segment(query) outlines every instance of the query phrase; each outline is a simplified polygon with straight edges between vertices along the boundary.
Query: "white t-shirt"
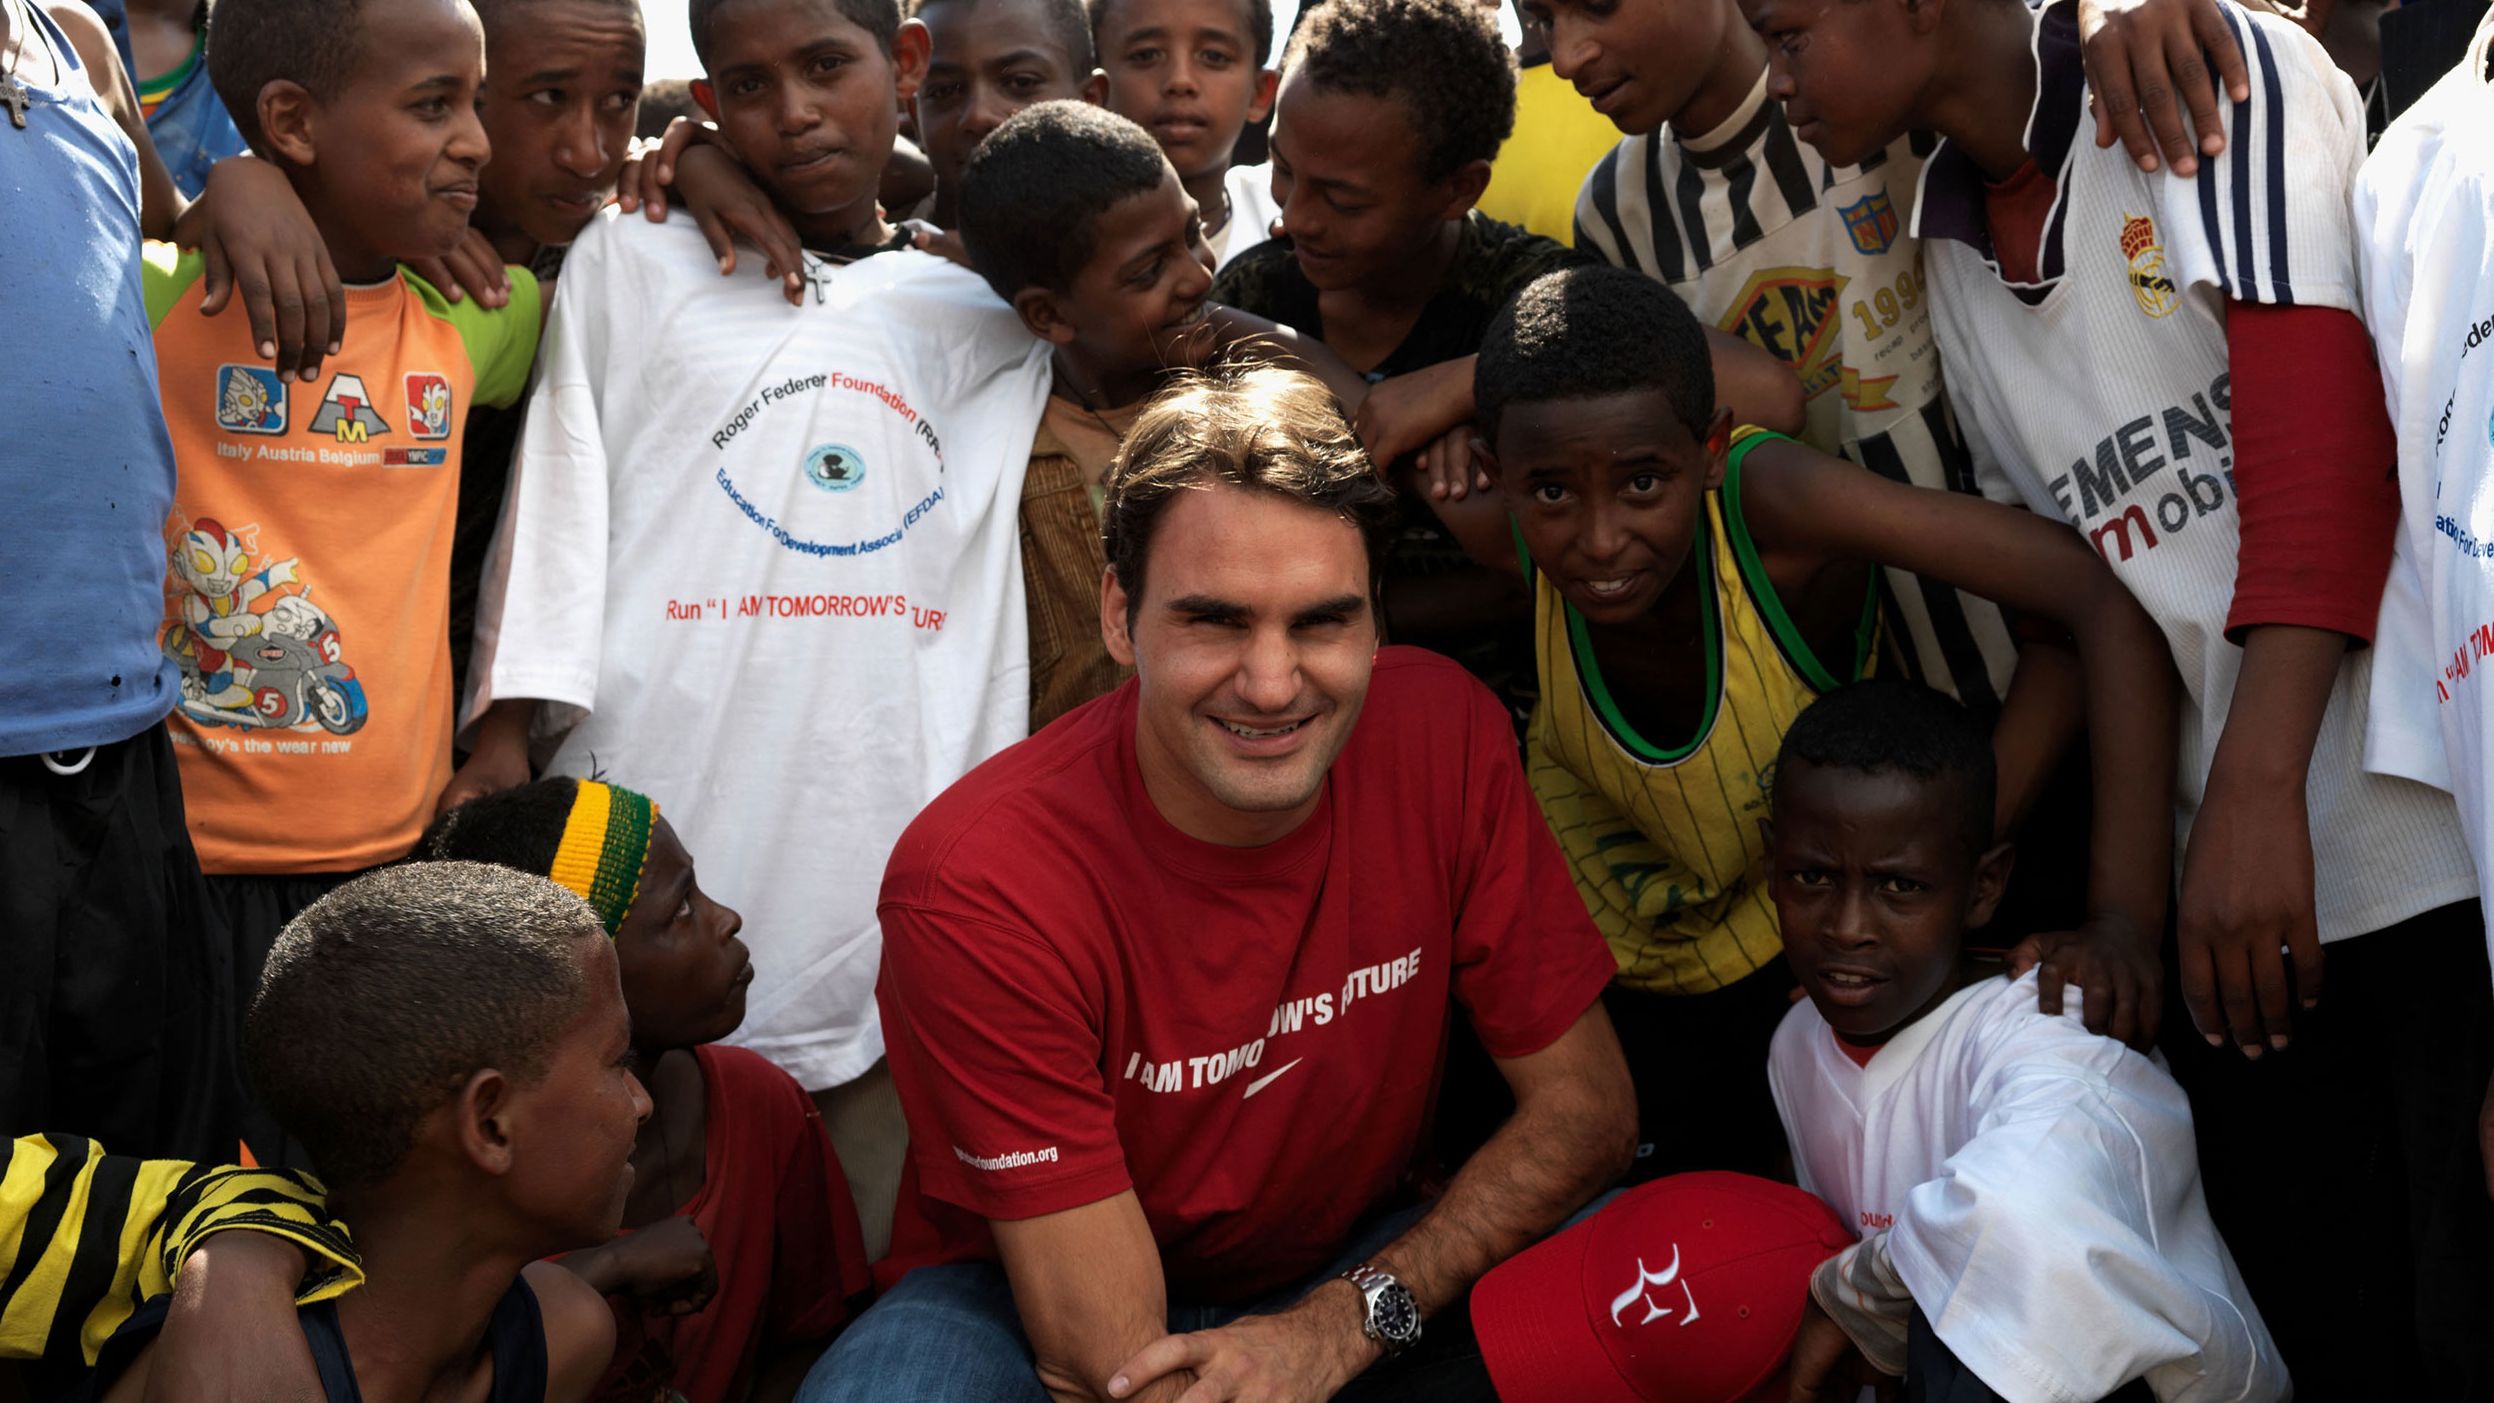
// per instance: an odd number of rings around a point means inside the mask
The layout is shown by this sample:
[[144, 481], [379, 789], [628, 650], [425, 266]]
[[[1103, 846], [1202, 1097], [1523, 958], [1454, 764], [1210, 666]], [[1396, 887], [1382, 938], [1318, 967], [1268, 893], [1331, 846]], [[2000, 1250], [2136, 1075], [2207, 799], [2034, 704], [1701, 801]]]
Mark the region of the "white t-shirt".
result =
[[2359, 177], [2353, 202], [2366, 309], [2398, 439], [2403, 520], [2376, 638], [2368, 764], [2455, 792], [2480, 872], [2494, 871], [2494, 823], [2489, 817], [2487, 733], [2494, 697], [2478, 670], [2494, 663], [2494, 446], [2494, 91], [2486, 67], [2494, 42], [2494, 17], [2486, 19], [2460, 64], [2387, 129]]
[[469, 718], [503, 697], [543, 700], [540, 724], [563, 730], [552, 773], [606, 776], [654, 797], [699, 862], [704, 887], [742, 912], [758, 973], [737, 1042], [769, 1057], [814, 1090], [864, 1072], [883, 1051], [872, 992], [881, 956], [875, 901], [892, 843], [929, 799], [1026, 730], [1029, 669], [1016, 505], [1049, 380], [1045, 350], [976, 276], [922, 252], [885, 252], [842, 267], [808, 257], [809, 301], [792, 309], [769, 279], [723, 279], [692, 221], [679, 215], [658, 227], [638, 218], [595, 221], [572, 248], [481, 598]]
[[1771, 1045], [1769, 1078], [1801, 1184], [1867, 1236], [1848, 1255], [1879, 1254], [1943, 1341], [1981, 1379], [2012, 1402], [2097, 1400], [2143, 1375], [2161, 1400], [2274, 1400], [2286, 1396], [2287, 1373], [2202, 1198], [2188, 1099], [2160, 1063], [2085, 1030], [2075, 997], [2058, 1018], [2038, 1013], [2036, 975], [1983, 979], [1892, 1037], [1864, 1067], [1850, 1059], [1815, 1006], [1804, 999], [1787, 1014]]
[[[2252, 71], [2249, 101], [2222, 105], [2228, 148], [2192, 178], [2139, 172], [2121, 148], [2100, 149], [2083, 135], [2089, 127], [2073, 0], [2063, 0], [2037, 16], [2038, 94], [2027, 145], [2057, 190], [2030, 286], [2005, 283], [1992, 260], [1980, 170], [1945, 142], [1926, 163], [1915, 213], [1951, 395], [1988, 493], [2079, 529], [2162, 629], [2186, 693], [2179, 741], [2177, 843], [2186, 842], [2230, 708], [2242, 651], [2222, 634], [2234, 593], [2238, 545], [2225, 306], [2228, 300], [2355, 309], [2357, 289], [2347, 198], [2365, 150], [2362, 100], [2313, 39], [2281, 17], [2221, 7]], [[2307, 790], [2321, 939], [2358, 936], [2475, 895], [2475, 877], [2447, 795], [2362, 769], [2372, 649], [2348, 653], [2312, 753]]]
[[1271, 165], [1267, 163], [1253, 166], [1231, 166], [1225, 175], [1224, 187], [1229, 202], [1230, 218], [1220, 235], [1216, 268], [1225, 267], [1240, 254], [1270, 239], [1272, 223], [1281, 216], [1281, 206], [1273, 199]]
[[[1748, 98], [1711, 132], [1683, 134], [1670, 127], [1624, 139], [1590, 171], [1577, 198], [1575, 247], [1664, 282], [1704, 321], [1776, 355], [1800, 379], [1806, 399], [1805, 442], [1894, 479], [1933, 489], [1977, 491], [1973, 465], [1949, 408], [1927, 300], [1920, 243], [1903, 227], [1923, 161], [1912, 138], [1852, 166], [1836, 167], [1794, 137], [1779, 102], [1769, 101], [1763, 64]], [[1997, 605], [1944, 584], [1893, 569], [1887, 572], [1892, 611], [1920, 679], [1988, 715], [1996, 710], [2016, 664], [2016, 645]]]

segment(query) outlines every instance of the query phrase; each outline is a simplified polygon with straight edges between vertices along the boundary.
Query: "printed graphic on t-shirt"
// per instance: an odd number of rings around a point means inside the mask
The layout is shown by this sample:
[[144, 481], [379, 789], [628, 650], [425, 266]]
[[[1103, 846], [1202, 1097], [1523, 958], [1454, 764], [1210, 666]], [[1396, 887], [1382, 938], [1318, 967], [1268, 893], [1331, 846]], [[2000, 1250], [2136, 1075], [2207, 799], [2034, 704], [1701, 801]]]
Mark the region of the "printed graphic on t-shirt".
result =
[[345, 660], [339, 624], [312, 599], [296, 558], [271, 559], [276, 552], [257, 548], [257, 524], [230, 529], [213, 518], [200, 518], [180, 533], [171, 550], [174, 601], [162, 645], [181, 670], [181, 711], [202, 726], [351, 735], [365, 724], [368, 710], [361, 683]]
[[1886, 187], [1882, 187], [1856, 202], [1840, 205], [1838, 211], [1855, 248], [1866, 256], [1876, 256], [1889, 251], [1899, 231], [1900, 223]]
[[287, 423], [285, 386], [274, 370], [257, 366], [226, 364], [218, 367], [220, 394], [215, 420], [220, 429], [243, 433], [276, 435], [285, 433]]
[[451, 433], [453, 394], [448, 379], [441, 374], [412, 372], [403, 376], [409, 433], [418, 439], [447, 439]]
[[[787, 523], [766, 509], [770, 502], [788, 500], [769, 483], [739, 477], [757, 471], [749, 465], [733, 470], [723, 461], [714, 473], [716, 483], [739, 512], [786, 550], [813, 557], [852, 557], [872, 554], [898, 544], [945, 499], [943, 452], [938, 432], [903, 393], [879, 381], [836, 369], [769, 384], [710, 433], [711, 445], [722, 452], [741, 434], [766, 417], [783, 414], [799, 416], [888, 414], [900, 420], [901, 432], [889, 440], [920, 460], [913, 464], [877, 464], [842, 442], [810, 444], [788, 468], [810, 486], [843, 498], [878, 473], [899, 471], [901, 480], [928, 483], [926, 492], [893, 503], [859, 498], [857, 511]], [[816, 404], [825, 395], [844, 402], [827, 411]], [[895, 514], [867, 516], [869, 510]]]
[[2145, 215], [2127, 215], [2123, 222], [2119, 239], [2121, 251], [2128, 265], [2130, 284], [2140, 310], [2151, 319], [2160, 319], [2169, 315], [2180, 306], [2178, 290], [2165, 265], [2165, 250], [2159, 241], [2153, 219]]

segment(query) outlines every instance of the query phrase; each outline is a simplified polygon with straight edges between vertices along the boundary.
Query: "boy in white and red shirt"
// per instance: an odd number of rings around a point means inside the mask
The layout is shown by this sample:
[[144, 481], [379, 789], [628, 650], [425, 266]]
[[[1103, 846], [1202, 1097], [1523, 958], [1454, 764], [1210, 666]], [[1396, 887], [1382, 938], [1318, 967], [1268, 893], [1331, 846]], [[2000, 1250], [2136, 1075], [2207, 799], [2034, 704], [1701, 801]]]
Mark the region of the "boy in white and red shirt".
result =
[[[1325, 391], [1306, 377], [1263, 369], [1165, 394], [1138, 418], [1110, 489], [1103, 626], [1136, 678], [970, 773], [915, 821], [896, 847], [880, 903], [886, 942], [878, 1003], [913, 1144], [882, 1298], [824, 1358], [805, 1399], [1040, 1397], [1035, 1376], [1145, 1386], [1171, 1369], [1255, 1380], [1224, 1323], [1262, 1304], [1253, 1328], [1297, 1345], [1257, 1354], [1319, 1361], [1287, 1384], [1323, 1396], [1418, 1339], [1420, 1316], [1453, 1302], [1482, 1271], [1550, 1230], [1627, 1167], [1634, 1121], [1626, 1070], [1597, 999], [1612, 969], [1533, 802], [1502, 707], [1454, 664], [1411, 649], [1378, 650], [1368, 543], [1389, 501]], [[1418, 1224], [1412, 1191], [1450, 1027], [1451, 999], [1507, 1074], [1519, 1108]], [[939, 1368], [910, 1337], [949, 1326]], [[1371, 1268], [1358, 1293], [1326, 1287]]]
[[1783, 738], [1772, 805], [1772, 886], [1788, 959], [1808, 999], [1788, 1013], [1771, 1046], [1769, 1077], [1801, 1187], [1827, 1201], [1863, 1238], [1819, 1267], [1791, 1360], [1793, 1397], [1848, 1397], [1864, 1371], [1907, 1377], [1907, 1398], [2037, 1403], [2134, 1397], [2265, 1403], [2287, 1396], [2288, 1374], [2214, 1223], [2200, 1188], [2189, 1101], [2159, 1060], [2085, 1030], [2074, 999], [2059, 1016], [2038, 1012], [2033, 972], [2015, 980], [1979, 971], [1961, 957], [1966, 931], [1991, 919], [2013, 865], [2011, 845], [1993, 843], [1994, 754], [1985, 728], [1956, 703], [1916, 683], [1863, 682], [1829, 694], [1803, 712]]

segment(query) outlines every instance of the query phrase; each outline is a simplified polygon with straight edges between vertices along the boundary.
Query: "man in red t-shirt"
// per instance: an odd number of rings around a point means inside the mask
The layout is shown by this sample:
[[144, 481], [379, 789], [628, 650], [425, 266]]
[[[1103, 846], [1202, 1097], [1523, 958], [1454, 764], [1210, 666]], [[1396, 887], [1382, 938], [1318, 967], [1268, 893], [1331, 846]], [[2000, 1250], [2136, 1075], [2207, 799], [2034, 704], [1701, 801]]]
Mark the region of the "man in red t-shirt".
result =
[[[1561, 1224], [1624, 1171], [1634, 1143], [1633, 1091], [1598, 996], [1613, 970], [1527, 788], [1507, 717], [1492, 696], [1450, 661], [1378, 643], [1368, 541], [1389, 500], [1327, 394], [1304, 376], [1263, 368], [1192, 384], [1145, 409], [1110, 489], [1102, 623], [1110, 650], [1137, 678], [976, 769], [922, 813], [895, 849], [880, 904], [886, 947], [878, 1000], [913, 1143], [882, 1298], [814, 1369], [803, 1400], [1170, 1399], [1203, 1380], [1217, 1397], [1325, 1399], [1418, 1339], [1420, 1319], [1459, 1301], [1476, 1277]], [[1516, 1094], [1517, 1111], [1424, 1211], [1411, 1194], [1447, 1040], [1459, 1004]], [[1416, 1355], [1361, 1382], [1365, 1390], [1421, 1366]]]

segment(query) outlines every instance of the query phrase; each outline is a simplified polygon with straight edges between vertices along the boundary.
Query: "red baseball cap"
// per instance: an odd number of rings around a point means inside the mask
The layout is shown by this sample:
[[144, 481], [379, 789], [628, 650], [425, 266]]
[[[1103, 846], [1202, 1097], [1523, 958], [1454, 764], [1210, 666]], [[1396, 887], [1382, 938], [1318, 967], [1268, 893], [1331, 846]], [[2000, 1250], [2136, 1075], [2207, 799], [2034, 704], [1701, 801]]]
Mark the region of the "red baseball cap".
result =
[[1741, 1403], [1779, 1386], [1815, 1268], [1855, 1240], [1827, 1204], [1798, 1188], [1736, 1173], [1708, 1171], [1669, 1176], [1627, 1191], [1593, 1216], [1503, 1263], [1477, 1283], [1469, 1307], [1486, 1365], [1503, 1403]]

